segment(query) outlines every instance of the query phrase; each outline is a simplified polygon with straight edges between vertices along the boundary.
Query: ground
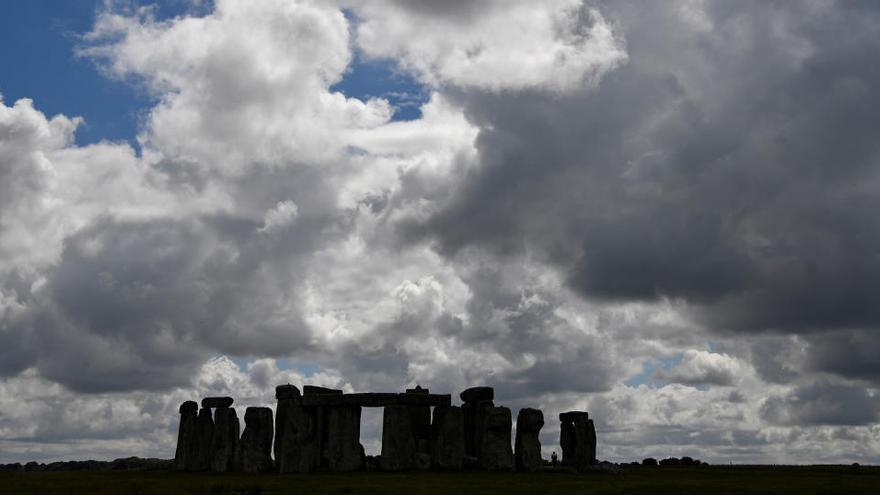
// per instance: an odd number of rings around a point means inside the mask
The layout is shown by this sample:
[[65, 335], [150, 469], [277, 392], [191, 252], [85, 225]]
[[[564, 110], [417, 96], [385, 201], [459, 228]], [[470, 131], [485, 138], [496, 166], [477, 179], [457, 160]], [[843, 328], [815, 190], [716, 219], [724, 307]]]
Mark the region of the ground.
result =
[[848, 466], [812, 467], [712, 467], [626, 467], [620, 474], [597, 473], [572, 474], [568, 473], [436, 473], [432, 472], [289, 475], [193, 474], [166, 472], [0, 472], [0, 494], [121, 494], [130, 495], [153, 494], [385, 494], [431, 494], [450, 493], [461, 495], [470, 493], [511, 495], [520, 494], [719, 494], [871, 494], [880, 494], [880, 467], [863, 467], [856, 469]]

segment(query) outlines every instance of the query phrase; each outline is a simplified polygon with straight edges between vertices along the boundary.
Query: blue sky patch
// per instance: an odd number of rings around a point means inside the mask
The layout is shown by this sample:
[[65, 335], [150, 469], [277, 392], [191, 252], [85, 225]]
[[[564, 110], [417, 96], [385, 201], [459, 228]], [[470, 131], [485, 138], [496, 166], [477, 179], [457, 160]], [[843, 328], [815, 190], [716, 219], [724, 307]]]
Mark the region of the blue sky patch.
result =
[[640, 373], [624, 381], [624, 385], [635, 387], [644, 384], [654, 387], [665, 385], [666, 383], [655, 378], [655, 373], [659, 370], [670, 370], [681, 362], [683, 358], [683, 353], [679, 353], [671, 358], [659, 358], [650, 360], [643, 363], [643, 371]]
[[349, 97], [357, 98], [365, 101], [371, 98], [383, 98], [389, 101], [395, 111], [392, 120], [397, 121], [415, 120], [421, 117], [421, 106], [430, 98], [430, 92], [410, 74], [400, 69], [396, 62], [387, 59], [373, 60], [365, 60], [357, 54], [347, 70], [342, 81], [332, 86], [330, 91], [338, 91]]

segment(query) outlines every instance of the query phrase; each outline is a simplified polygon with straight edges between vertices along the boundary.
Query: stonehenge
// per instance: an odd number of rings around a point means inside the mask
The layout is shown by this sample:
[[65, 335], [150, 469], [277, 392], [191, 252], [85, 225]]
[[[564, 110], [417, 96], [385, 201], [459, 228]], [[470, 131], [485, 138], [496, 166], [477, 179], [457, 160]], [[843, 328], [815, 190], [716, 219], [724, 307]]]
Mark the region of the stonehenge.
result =
[[177, 470], [193, 471], [197, 469], [198, 463], [199, 446], [198, 437], [198, 422], [197, 418], [198, 406], [196, 402], [192, 401], [187, 401], [182, 403], [179, 409], [180, 417], [180, 422], [178, 432], [178, 440], [174, 463]]
[[250, 473], [269, 472], [273, 471], [273, 463], [271, 455], [273, 436], [273, 425], [272, 410], [267, 407], [248, 407], [245, 414], [245, 427], [238, 444], [238, 450], [235, 458], [237, 471]]
[[[420, 386], [397, 393], [345, 393], [341, 390], [309, 385], [300, 388], [287, 384], [276, 387], [276, 413], [269, 407], [247, 407], [244, 416], [244, 430], [240, 432], [240, 423], [231, 397], [205, 397], [201, 402], [185, 401], [179, 407], [180, 418], [174, 468], [181, 471], [309, 473], [319, 471], [339, 472], [378, 468], [389, 471], [433, 469], [444, 470], [476, 469], [533, 471], [552, 468], [543, 460], [539, 434], [544, 425], [544, 415], [539, 409], [523, 408], [517, 413], [515, 439], [511, 445], [512, 416], [510, 408], [494, 404], [494, 388], [484, 386], [468, 388], [459, 394], [463, 405], [453, 406], [450, 394], [433, 394]], [[571, 411], [559, 414], [562, 464], [566, 469], [582, 470], [596, 463], [596, 435], [594, 425], [587, 412]], [[384, 407], [381, 455], [368, 463], [359, 437], [362, 407]]]
[[562, 451], [562, 465], [580, 470], [585, 469], [596, 463], [596, 435], [594, 425], [587, 412], [581, 411], [571, 411], [558, 414], [561, 425], [560, 432], [560, 444]]
[[240, 426], [235, 409], [230, 407], [218, 407], [214, 409], [214, 423], [213, 434], [211, 439], [210, 470], [216, 472], [225, 472], [233, 470], [238, 446]]
[[542, 467], [541, 448], [539, 437], [540, 431], [544, 424], [543, 414], [539, 409], [524, 408], [519, 411], [517, 418], [514, 453], [516, 469], [526, 471], [534, 471]]
[[432, 467], [445, 470], [459, 470], [463, 468], [465, 452], [465, 435], [464, 418], [461, 407], [455, 406], [439, 406], [434, 408], [431, 429], [431, 441], [432, 449], [431, 453]]

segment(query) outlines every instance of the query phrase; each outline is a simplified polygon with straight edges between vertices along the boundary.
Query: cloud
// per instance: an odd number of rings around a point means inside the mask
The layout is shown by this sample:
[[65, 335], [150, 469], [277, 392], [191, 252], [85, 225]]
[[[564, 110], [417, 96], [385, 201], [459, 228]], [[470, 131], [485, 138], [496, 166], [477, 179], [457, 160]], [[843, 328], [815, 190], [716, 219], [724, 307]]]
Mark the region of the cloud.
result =
[[[876, 199], [878, 149], [874, 138], [876, 11], [866, 4], [796, 4], [683, 2], [674, 4], [550, 2], [236, 2], [224, 0], [193, 13], [159, 22], [146, 10], [103, 10], [78, 51], [107, 75], [142, 87], [156, 99], [144, 113], [137, 152], [125, 144], [73, 145], [77, 117], [43, 115], [29, 99], [0, 107], [0, 400], [3, 451], [10, 459], [171, 454], [178, 403], [209, 394], [232, 394], [241, 406], [271, 404], [273, 385], [314, 383], [360, 391], [393, 391], [417, 384], [445, 393], [480, 384], [495, 385], [499, 403], [542, 408], [548, 421], [541, 438], [549, 450], [558, 442], [557, 413], [586, 408], [598, 422], [602, 457], [628, 461], [648, 455], [694, 455], [712, 461], [766, 462], [877, 461], [876, 390], [877, 256]], [[331, 90], [358, 56], [385, 58], [420, 79], [430, 94], [418, 120], [392, 123], [388, 101], [355, 99]], [[682, 362], [658, 374], [661, 384], [626, 386], [649, 363], [678, 356]], [[378, 424], [371, 422], [363, 441], [375, 447]]]
[[738, 376], [742, 375], [741, 364], [734, 358], [725, 354], [696, 350], [685, 351], [680, 362], [668, 370], [662, 369], [655, 372], [655, 378], [664, 381], [689, 385], [709, 385], [728, 386], [733, 384]]
[[[880, 279], [873, 251], [879, 234], [868, 212], [875, 208], [877, 148], [866, 110], [877, 97], [870, 82], [879, 75], [867, 68], [876, 27], [869, 21], [878, 14], [872, 7], [818, 5], [785, 7], [750, 4], [733, 7], [708, 3], [690, 10], [638, 8], [626, 3], [604, 10], [626, 40], [629, 62], [608, 73], [596, 90], [562, 96], [524, 91], [499, 94], [461, 90], [455, 97], [480, 129], [477, 145], [481, 164], [456, 179], [452, 194], [437, 201], [435, 215], [402, 226], [408, 236], [431, 239], [449, 257], [471, 245], [505, 256], [528, 252], [557, 267], [586, 299], [614, 302], [680, 299], [690, 304], [690, 315], [702, 325], [723, 332], [802, 332], [876, 326], [879, 317], [870, 297]], [[834, 36], [840, 29], [854, 30], [853, 37]]]
[[814, 383], [801, 386], [786, 395], [769, 397], [760, 408], [761, 417], [770, 423], [785, 425], [862, 425], [876, 423], [879, 417], [880, 398], [864, 388], [842, 385], [819, 381]]
[[626, 61], [627, 53], [622, 41], [599, 11], [578, 1], [564, 0], [538, 3], [523, 1], [508, 2], [490, 1], [476, 5], [466, 2], [400, 2], [367, 1], [353, 3], [361, 21], [357, 27], [357, 45], [368, 57], [397, 59], [403, 67], [434, 86], [450, 85], [470, 89], [497, 91], [532, 89], [544, 89], [559, 93], [565, 93], [596, 86], [604, 74]]

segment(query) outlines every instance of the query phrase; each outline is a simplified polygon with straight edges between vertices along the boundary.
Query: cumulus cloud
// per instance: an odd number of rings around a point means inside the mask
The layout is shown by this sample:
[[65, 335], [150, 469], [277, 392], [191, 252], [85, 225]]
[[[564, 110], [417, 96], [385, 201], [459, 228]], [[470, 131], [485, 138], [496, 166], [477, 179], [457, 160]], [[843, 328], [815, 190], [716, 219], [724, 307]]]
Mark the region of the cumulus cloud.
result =
[[471, 89], [494, 91], [536, 89], [563, 93], [594, 87], [605, 73], [626, 61], [627, 55], [623, 42], [599, 11], [576, 0], [555, 0], [550, 2], [506, 1], [490, 1], [476, 5], [466, 2], [398, 2], [377, 1], [355, 2], [356, 12], [363, 17], [356, 30], [358, 47], [369, 57], [394, 59], [432, 85], [450, 85]]
[[655, 373], [655, 378], [665, 381], [690, 385], [713, 385], [728, 386], [733, 384], [738, 376], [742, 375], [741, 365], [736, 359], [725, 354], [689, 349], [683, 355], [681, 361], [670, 369], [662, 369]]

